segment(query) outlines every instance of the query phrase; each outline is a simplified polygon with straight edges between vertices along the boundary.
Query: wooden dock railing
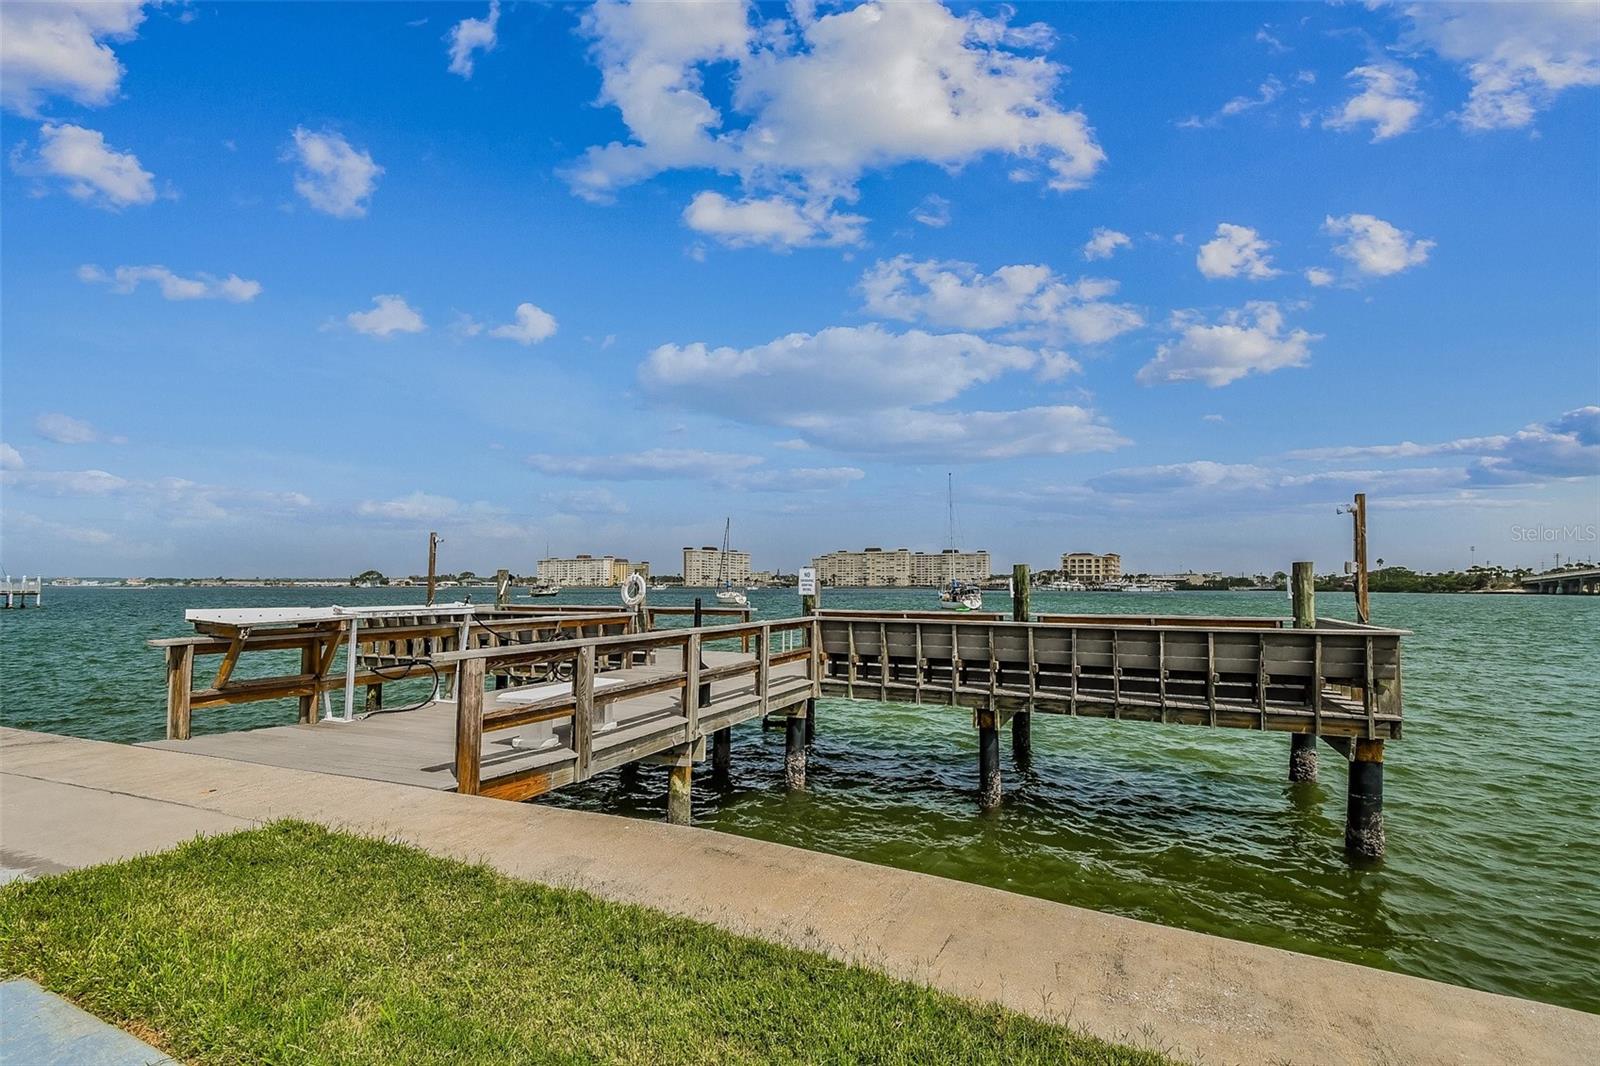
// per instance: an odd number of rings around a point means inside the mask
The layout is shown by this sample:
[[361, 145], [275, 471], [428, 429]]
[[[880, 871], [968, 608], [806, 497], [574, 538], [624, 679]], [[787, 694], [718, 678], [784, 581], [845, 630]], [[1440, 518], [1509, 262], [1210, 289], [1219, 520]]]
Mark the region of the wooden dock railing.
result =
[[[457, 791], [520, 800], [647, 757], [670, 752], [686, 763], [708, 735], [774, 710], [774, 670], [793, 663], [806, 663], [805, 684], [785, 683], [782, 697], [786, 708], [815, 698], [815, 619], [799, 618], [780, 621], [664, 630], [647, 633], [443, 652], [431, 658], [436, 667], [459, 670], [455, 742]], [[549, 722], [570, 722], [571, 759], [553, 767], [514, 771], [486, 781], [483, 774], [483, 739], [486, 733]], [[635, 740], [598, 752], [594, 748], [596, 712], [605, 706], [663, 694], [676, 701], [666, 721]], [[537, 667], [572, 678], [570, 690], [521, 703], [497, 700], [497, 706], [485, 708], [485, 679], [492, 674], [527, 671]], [[709, 644], [734, 641], [753, 645], [752, 658], [702, 666]], [[712, 687], [747, 676], [753, 681], [733, 708], [720, 707]], [[633, 675], [597, 690], [596, 677], [612, 671]]]
[[823, 659], [822, 694], [857, 698], [949, 703], [1000, 717], [1032, 712], [1306, 733], [1331, 738], [1394, 739], [1401, 733], [1400, 631], [1323, 619], [1311, 630], [1210, 618], [1152, 619], [1106, 615], [1022, 623], [973, 620], [967, 615], [929, 620], [823, 614], [819, 619]]
[[[361, 618], [357, 629], [355, 673], [333, 669], [341, 646], [348, 650], [351, 619], [289, 626], [226, 626], [197, 622], [198, 635], [150, 640], [148, 645], [165, 651], [167, 662], [167, 739], [189, 739], [193, 711], [219, 706], [276, 699], [298, 698], [298, 721], [309, 724], [317, 721], [316, 700], [322, 693], [354, 684], [381, 700], [381, 684], [435, 675], [438, 669], [429, 658], [441, 651], [499, 641], [509, 644], [541, 642], [591, 632], [596, 635], [627, 632], [636, 623], [632, 613], [610, 611], [538, 616], [519, 613], [509, 618], [489, 608], [467, 619], [441, 619], [423, 613], [410, 617]], [[299, 671], [241, 678], [234, 675], [242, 660], [260, 658], [260, 653], [279, 653], [299, 651]], [[196, 659], [220, 655], [221, 659], [210, 685], [195, 689]], [[438, 671], [442, 681], [450, 672]]]

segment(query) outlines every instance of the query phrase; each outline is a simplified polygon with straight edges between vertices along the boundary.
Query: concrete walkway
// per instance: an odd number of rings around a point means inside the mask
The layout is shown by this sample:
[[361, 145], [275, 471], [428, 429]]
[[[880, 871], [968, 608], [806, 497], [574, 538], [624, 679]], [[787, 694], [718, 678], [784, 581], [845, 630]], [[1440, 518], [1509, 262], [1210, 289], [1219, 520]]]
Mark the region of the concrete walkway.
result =
[[734, 931], [810, 948], [968, 997], [989, 999], [1043, 1018], [1068, 1022], [1110, 1040], [1143, 1044], [1201, 1063], [1571, 1063], [1589, 1060], [1600, 1041], [1600, 1016], [1127, 919], [987, 888], [719, 833], [185, 754], [0, 729], [0, 865], [45, 872], [161, 849], [184, 837], [290, 817], [409, 843], [439, 855], [486, 863], [510, 875], [701, 919]]
[[28, 980], [0, 981], [0, 1063], [31, 1066], [178, 1066], [176, 1061], [122, 1030], [108, 1024]]

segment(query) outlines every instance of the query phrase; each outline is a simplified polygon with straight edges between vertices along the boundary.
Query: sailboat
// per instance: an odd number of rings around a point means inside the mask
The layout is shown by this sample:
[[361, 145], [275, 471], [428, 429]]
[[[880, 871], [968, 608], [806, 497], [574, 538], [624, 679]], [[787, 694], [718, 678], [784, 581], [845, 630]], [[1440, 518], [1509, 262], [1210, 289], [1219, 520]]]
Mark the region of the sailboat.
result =
[[947, 474], [948, 551], [946, 555], [947, 565], [947, 582], [939, 591], [939, 608], [962, 611], [980, 611], [983, 606], [982, 592], [979, 586], [957, 580], [954, 574], [955, 528], [953, 497], [953, 475]]
[[731, 516], [725, 520], [725, 531], [719, 558], [719, 577], [716, 597], [719, 603], [740, 607], [749, 607], [749, 602], [745, 593], [734, 588], [731, 581], [730, 568], [730, 548]]

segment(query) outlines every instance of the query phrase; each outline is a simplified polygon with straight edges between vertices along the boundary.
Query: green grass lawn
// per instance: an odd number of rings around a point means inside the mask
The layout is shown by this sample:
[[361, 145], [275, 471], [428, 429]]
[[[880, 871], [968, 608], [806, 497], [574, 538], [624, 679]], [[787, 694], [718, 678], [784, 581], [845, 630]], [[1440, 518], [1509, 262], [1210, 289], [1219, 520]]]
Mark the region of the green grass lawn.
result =
[[318, 1062], [417, 1063], [638, 1062], [1163, 1063], [1159, 1055], [1110, 1045], [998, 1007], [977, 1004], [810, 953], [737, 936], [709, 926], [568, 891], [514, 881], [486, 868], [433, 858], [416, 850], [290, 822], [192, 843], [167, 853], [0, 889], [0, 970], [29, 977], [186, 1061], [198, 1063]]

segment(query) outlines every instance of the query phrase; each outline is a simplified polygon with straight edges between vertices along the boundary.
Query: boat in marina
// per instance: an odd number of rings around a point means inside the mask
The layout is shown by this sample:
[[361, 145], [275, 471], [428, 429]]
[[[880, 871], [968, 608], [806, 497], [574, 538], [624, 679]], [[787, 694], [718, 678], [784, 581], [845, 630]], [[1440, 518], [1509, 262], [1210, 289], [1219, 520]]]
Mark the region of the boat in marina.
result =
[[1046, 591], [1059, 592], [1079, 592], [1087, 590], [1087, 586], [1081, 581], [1076, 579], [1068, 580], [1059, 579], [1048, 583], [1044, 587]]
[[948, 529], [947, 580], [939, 592], [939, 605], [941, 609], [964, 611], [977, 611], [983, 608], [982, 588], [977, 585], [957, 579], [953, 573], [955, 547], [955, 516], [953, 500], [953, 475], [947, 474], [947, 503]]
[[730, 571], [730, 550], [731, 516], [725, 520], [725, 530], [719, 560], [719, 577], [716, 598], [718, 602], [730, 606], [749, 607], [749, 602], [745, 592], [738, 590], [732, 585]]
[[537, 598], [552, 597], [557, 595], [562, 591], [561, 586], [552, 582], [542, 581], [535, 581], [527, 587], [528, 596]]

